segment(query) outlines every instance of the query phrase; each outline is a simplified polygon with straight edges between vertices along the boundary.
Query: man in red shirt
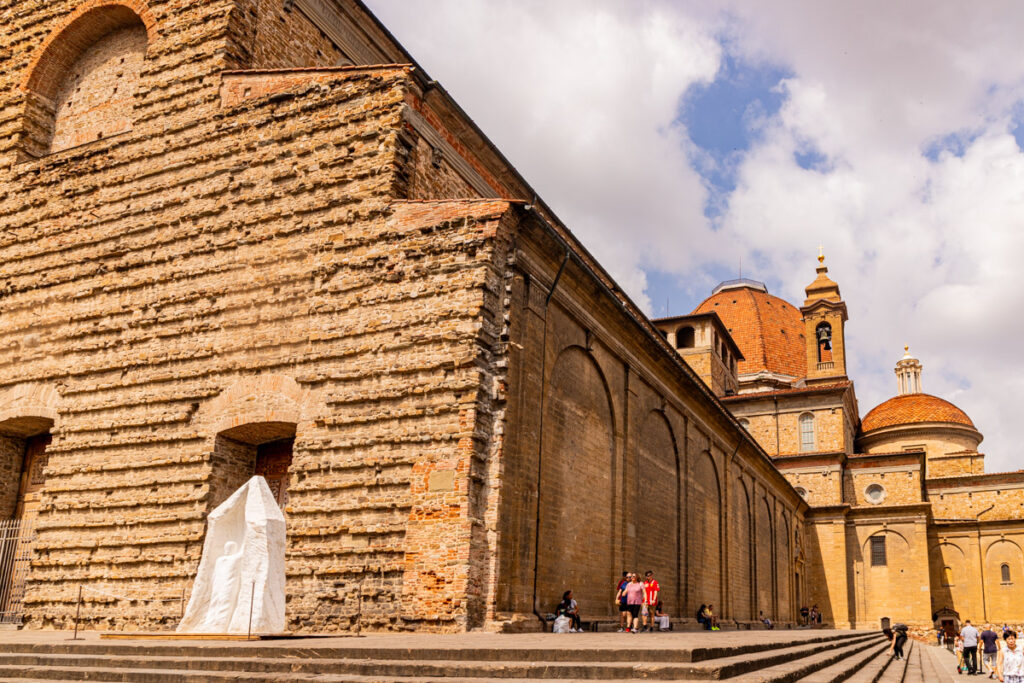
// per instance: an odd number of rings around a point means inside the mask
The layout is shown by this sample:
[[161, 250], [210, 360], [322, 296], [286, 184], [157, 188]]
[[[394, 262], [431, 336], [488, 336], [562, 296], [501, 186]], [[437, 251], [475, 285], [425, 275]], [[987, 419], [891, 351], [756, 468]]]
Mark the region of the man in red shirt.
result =
[[659, 601], [660, 587], [657, 581], [654, 577], [653, 572], [649, 570], [645, 573], [644, 588], [644, 608], [646, 615], [644, 622], [644, 629], [654, 633], [655, 629], [655, 620], [657, 608]]

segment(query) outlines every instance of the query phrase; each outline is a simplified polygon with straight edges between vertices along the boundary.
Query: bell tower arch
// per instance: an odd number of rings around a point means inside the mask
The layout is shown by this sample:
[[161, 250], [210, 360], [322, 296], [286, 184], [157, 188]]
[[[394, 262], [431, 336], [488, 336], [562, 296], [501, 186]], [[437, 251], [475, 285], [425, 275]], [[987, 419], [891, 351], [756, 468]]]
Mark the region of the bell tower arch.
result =
[[807, 297], [800, 310], [805, 324], [806, 354], [807, 366], [806, 381], [808, 385], [825, 383], [847, 379], [844, 326], [848, 318], [846, 306], [841, 297], [838, 284], [828, 277], [828, 269], [824, 264], [824, 255], [819, 253], [816, 279], [805, 289]]

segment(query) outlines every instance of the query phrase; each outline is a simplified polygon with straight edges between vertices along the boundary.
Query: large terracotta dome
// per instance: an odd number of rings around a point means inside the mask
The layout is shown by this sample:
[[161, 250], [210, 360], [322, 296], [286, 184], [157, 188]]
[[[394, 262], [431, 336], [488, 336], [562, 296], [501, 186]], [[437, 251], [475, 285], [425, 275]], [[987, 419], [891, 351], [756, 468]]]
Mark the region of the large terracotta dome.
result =
[[974, 428], [974, 424], [963, 411], [953, 404], [943, 399], [925, 393], [912, 393], [894, 397], [873, 408], [862, 420], [862, 432], [868, 432], [887, 427], [925, 423], [950, 423], [959, 424]]
[[787, 302], [768, 293], [764, 284], [755, 281], [743, 280], [719, 285], [712, 294], [695, 309], [694, 314], [715, 312], [725, 325], [744, 356], [744, 360], [739, 362], [738, 371], [741, 375], [767, 371], [800, 379], [806, 375], [806, 350], [802, 317], [799, 310]]

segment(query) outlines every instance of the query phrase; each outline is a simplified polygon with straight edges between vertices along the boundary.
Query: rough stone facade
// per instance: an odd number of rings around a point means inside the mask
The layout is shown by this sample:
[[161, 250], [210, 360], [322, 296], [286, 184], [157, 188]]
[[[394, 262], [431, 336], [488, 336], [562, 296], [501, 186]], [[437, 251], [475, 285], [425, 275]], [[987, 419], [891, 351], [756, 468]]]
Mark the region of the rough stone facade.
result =
[[24, 618], [28, 628], [68, 628], [83, 589], [82, 623], [95, 629], [173, 628], [199, 562], [206, 515], [253, 472], [270, 443], [286, 466], [288, 620], [292, 631], [536, 629], [566, 588], [575, 589], [586, 618], [614, 618], [609, 592], [622, 568], [657, 570], [671, 613], [689, 616], [700, 603], [715, 603], [722, 618], [749, 623], [759, 612], [792, 621], [804, 585], [803, 502], [755, 442], [465, 116], [356, 3], [256, 0], [0, 0], [0, 258], [1, 472], [20, 470], [25, 437], [50, 434]]

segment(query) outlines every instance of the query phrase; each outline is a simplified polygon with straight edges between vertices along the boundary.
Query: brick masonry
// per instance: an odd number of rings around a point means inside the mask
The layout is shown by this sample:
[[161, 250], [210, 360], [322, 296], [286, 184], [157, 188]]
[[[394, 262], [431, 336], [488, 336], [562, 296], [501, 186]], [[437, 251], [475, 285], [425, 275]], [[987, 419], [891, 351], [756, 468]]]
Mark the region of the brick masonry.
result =
[[[83, 615], [87, 628], [164, 629], [173, 627], [199, 561], [206, 515], [254, 470], [259, 444], [294, 438], [286, 486], [288, 627], [295, 631], [536, 629], [566, 588], [575, 590], [586, 617], [615, 619], [611, 590], [622, 569], [657, 572], [670, 614], [689, 619], [699, 604], [712, 602], [723, 619], [793, 619], [812, 570], [803, 523], [806, 505], [749, 435], [504, 161], [367, 16], [351, 40], [369, 45], [348, 53], [296, 7], [268, 0], [85, 0], [0, 0], [6, 68], [0, 77], [0, 363], [1, 471], [19, 471], [24, 436], [51, 432], [26, 611], [29, 628], [68, 628], [80, 585], [87, 589]], [[713, 385], [735, 386], [729, 364], [710, 358]], [[822, 408], [822, 445], [841, 420]], [[365, 50], [380, 52], [378, 63], [353, 58]], [[96, 591], [167, 602], [117, 599]]]

